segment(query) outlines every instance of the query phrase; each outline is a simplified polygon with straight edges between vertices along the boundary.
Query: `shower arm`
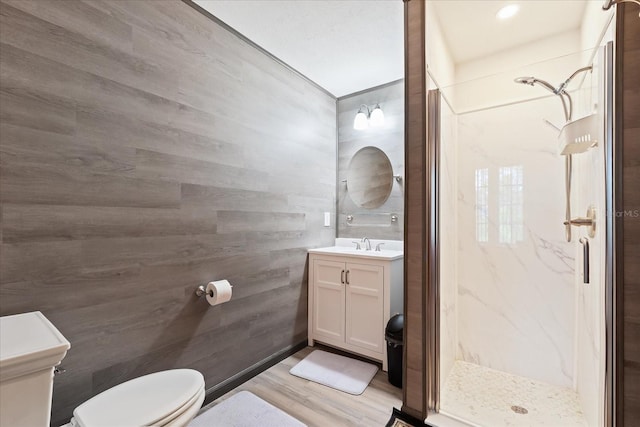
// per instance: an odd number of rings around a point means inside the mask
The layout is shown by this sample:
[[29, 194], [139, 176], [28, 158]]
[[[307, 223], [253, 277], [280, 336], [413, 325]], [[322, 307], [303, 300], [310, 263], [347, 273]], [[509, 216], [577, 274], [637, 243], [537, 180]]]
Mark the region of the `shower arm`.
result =
[[574, 78], [579, 74], [583, 72], [590, 71], [593, 69], [593, 65], [589, 65], [581, 68], [577, 70], [568, 78], [561, 84], [557, 90], [557, 93], [562, 94], [567, 94], [566, 89], [573, 78]]

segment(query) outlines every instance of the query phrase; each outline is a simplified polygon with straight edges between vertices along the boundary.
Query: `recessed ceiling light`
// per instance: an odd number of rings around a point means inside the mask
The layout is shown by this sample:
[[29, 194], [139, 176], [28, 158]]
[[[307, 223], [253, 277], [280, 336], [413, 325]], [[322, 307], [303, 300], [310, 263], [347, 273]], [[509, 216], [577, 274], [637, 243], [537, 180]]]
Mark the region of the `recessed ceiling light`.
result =
[[507, 19], [514, 16], [518, 11], [520, 7], [516, 4], [512, 4], [506, 6], [502, 8], [497, 12], [496, 17], [500, 19]]

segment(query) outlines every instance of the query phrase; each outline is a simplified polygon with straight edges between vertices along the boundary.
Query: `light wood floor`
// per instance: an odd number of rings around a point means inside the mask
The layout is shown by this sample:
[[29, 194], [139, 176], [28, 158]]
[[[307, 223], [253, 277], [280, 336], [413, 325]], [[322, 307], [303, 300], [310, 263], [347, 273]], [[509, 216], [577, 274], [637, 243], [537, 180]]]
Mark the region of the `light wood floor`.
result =
[[[393, 407], [400, 408], [402, 401], [402, 390], [389, 384], [386, 372], [379, 370], [374, 378], [362, 395], [354, 396], [289, 374], [289, 370], [315, 349], [307, 347], [279, 363], [208, 405], [205, 410], [240, 391], [246, 390], [293, 416], [310, 427], [347, 426], [384, 426], [390, 418]], [[325, 346], [320, 349], [328, 350]]]

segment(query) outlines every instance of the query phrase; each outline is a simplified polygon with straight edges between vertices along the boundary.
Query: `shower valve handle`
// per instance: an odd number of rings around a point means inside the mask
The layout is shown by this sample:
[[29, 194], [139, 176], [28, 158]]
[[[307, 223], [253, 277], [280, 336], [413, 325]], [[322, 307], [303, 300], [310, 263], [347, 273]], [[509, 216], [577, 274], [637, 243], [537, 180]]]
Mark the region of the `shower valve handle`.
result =
[[587, 210], [587, 217], [580, 217], [568, 220], [564, 222], [565, 226], [573, 225], [574, 226], [583, 226], [588, 228], [588, 233], [589, 237], [594, 237], [596, 232], [596, 210], [594, 206], [590, 206]]
[[591, 226], [594, 224], [594, 220], [590, 218], [586, 218], [578, 217], [580, 218], [575, 218], [564, 222], [564, 225], [585, 226]]

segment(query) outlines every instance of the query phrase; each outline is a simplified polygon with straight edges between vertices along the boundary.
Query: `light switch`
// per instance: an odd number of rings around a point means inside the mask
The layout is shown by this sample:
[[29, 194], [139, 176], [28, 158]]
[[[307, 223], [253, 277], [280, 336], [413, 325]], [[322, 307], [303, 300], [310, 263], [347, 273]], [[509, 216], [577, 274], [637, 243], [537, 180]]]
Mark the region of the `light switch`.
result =
[[330, 218], [331, 218], [330, 212], [324, 212], [324, 225], [325, 227], [329, 227], [331, 224]]

